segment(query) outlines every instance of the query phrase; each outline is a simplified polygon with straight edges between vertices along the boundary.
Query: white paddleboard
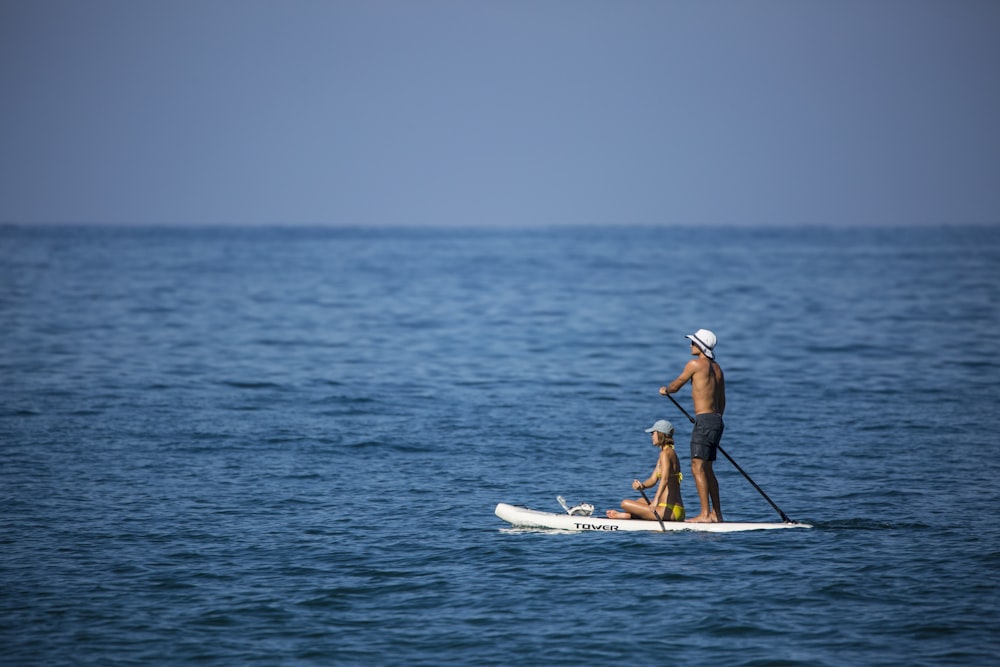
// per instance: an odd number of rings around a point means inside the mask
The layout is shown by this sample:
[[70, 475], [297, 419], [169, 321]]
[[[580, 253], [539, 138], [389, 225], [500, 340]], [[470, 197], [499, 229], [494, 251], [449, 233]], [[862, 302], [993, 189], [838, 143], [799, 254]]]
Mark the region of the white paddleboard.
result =
[[654, 520], [617, 519], [595, 516], [576, 516], [568, 514], [545, 512], [499, 502], [494, 513], [501, 519], [517, 527], [542, 528], [576, 531], [696, 531], [721, 533], [726, 532], [792, 528], [812, 528], [809, 524], [793, 522], [758, 523], [750, 522], [696, 523], [664, 521], [662, 524]]

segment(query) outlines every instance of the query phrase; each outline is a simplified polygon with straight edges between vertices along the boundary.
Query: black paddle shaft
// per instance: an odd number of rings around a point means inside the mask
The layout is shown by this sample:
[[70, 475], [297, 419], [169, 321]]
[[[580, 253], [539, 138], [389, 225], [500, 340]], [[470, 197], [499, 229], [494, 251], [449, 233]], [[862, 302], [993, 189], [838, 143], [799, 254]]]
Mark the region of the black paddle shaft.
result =
[[649, 505], [652, 512], [658, 521], [660, 525], [663, 532], [667, 532], [665, 526], [660, 516], [652, 505], [645, 493], [644, 489], [640, 488], [639, 490], [645, 502]]
[[[784, 522], [789, 523], [793, 522], [769, 497], [719, 444], [718, 449], [729, 461], [751, 484], [773, 508], [777, 511]], [[666, 395], [674, 404], [689, 420], [693, 424], [696, 420], [668, 393]]]

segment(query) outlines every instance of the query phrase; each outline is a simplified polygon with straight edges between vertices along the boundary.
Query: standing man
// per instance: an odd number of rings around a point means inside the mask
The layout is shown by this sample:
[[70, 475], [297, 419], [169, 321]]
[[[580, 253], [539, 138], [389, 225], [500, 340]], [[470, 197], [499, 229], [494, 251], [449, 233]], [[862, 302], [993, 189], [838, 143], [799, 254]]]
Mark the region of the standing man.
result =
[[714, 351], [717, 341], [715, 334], [708, 329], [700, 329], [694, 334], [684, 336], [691, 341], [691, 355], [695, 357], [686, 364], [681, 374], [667, 386], [661, 387], [659, 393], [664, 396], [675, 393], [691, 380], [695, 419], [691, 439], [691, 465], [701, 506], [699, 515], [687, 521], [694, 522], [722, 522], [723, 518], [719, 496], [718, 482], [713, 469], [724, 428], [723, 415], [726, 403], [723, 371], [715, 360]]

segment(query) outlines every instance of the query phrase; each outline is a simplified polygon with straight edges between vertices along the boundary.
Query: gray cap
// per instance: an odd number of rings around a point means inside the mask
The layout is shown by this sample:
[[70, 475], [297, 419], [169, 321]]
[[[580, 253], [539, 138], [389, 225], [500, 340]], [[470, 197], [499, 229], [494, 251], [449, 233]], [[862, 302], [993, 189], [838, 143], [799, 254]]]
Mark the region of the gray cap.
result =
[[653, 426], [645, 430], [646, 433], [659, 432], [668, 435], [672, 435], [674, 432], [674, 428], [670, 421], [664, 420], [659, 420], [653, 424]]

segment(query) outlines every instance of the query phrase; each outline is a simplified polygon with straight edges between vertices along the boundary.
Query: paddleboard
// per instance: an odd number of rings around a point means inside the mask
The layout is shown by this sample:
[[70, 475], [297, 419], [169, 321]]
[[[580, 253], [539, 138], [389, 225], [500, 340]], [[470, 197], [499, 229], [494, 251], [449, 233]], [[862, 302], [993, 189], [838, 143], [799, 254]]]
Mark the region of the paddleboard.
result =
[[662, 525], [657, 520], [611, 519], [601, 516], [584, 516], [546, 512], [499, 502], [494, 513], [501, 519], [517, 527], [542, 528], [575, 531], [697, 531], [718, 533], [789, 528], [812, 528], [809, 524], [794, 522], [783, 523], [748, 522], [696, 523], [663, 521]]

